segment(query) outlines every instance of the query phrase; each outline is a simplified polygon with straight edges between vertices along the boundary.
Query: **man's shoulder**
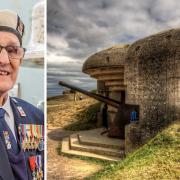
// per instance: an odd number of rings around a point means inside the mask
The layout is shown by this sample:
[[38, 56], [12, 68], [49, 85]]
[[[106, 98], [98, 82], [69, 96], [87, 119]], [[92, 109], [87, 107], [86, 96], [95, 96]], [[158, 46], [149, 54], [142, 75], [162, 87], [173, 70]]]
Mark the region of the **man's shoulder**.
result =
[[33, 105], [26, 101], [22, 99], [15, 97], [11, 97], [10, 99], [17, 105], [15, 106], [19, 106], [22, 107], [25, 112], [26, 114], [27, 112], [27, 115], [35, 117], [37, 119], [43, 120], [44, 118], [44, 113], [39, 109]]
[[25, 108], [26, 107], [32, 109], [36, 111], [42, 112], [42, 111], [30, 103], [22, 99], [15, 97], [11, 97], [12, 100], [18, 105], [20, 105], [24, 107]]

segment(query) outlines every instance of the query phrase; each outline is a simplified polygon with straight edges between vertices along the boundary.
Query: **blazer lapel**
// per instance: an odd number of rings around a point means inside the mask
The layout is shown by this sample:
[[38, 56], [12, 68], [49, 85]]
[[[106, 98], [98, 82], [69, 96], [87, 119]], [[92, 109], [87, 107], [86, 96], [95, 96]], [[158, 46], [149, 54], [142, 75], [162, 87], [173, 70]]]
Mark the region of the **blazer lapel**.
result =
[[3, 142], [0, 136], [0, 177], [4, 180], [14, 180], [14, 179], [11, 167], [9, 161], [7, 153]]

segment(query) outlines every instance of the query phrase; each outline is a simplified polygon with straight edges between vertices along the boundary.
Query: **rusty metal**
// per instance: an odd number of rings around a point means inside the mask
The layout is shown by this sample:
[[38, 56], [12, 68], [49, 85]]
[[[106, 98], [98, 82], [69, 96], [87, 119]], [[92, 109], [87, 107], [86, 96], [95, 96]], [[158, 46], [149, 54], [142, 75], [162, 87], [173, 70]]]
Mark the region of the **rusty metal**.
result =
[[103, 102], [116, 108], [118, 108], [121, 103], [121, 102], [111, 99], [112, 98], [105, 97], [101, 95], [90, 92], [80, 88], [74, 86], [69, 84], [62, 81], [59, 81], [59, 85], [66, 87], [71, 89], [82, 93], [95, 99], [99, 101]]
[[137, 105], [125, 104], [125, 91], [121, 92], [121, 102], [117, 101], [113, 99], [108, 98], [101, 95], [90, 92], [74, 86], [66, 83], [62, 81], [59, 81], [59, 85], [64, 86], [71, 89], [72, 90], [80, 92], [97, 100], [107, 104], [108, 105], [112, 106], [118, 109], [118, 110], [115, 117], [113, 121], [113, 126], [110, 127], [108, 133], [109, 131], [108, 136], [110, 137], [124, 139], [125, 137], [125, 125], [130, 123], [131, 116], [131, 112], [134, 110], [136, 110], [137, 114], [137, 121], [139, 118], [139, 105]]

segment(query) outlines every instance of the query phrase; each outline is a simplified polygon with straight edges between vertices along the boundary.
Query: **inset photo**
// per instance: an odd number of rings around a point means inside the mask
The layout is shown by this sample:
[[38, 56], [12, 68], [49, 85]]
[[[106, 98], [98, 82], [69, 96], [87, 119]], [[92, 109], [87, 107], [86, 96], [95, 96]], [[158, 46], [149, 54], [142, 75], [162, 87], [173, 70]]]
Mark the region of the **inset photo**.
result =
[[22, 0], [18, 1], [8, 0], [0, 3], [0, 179], [5, 180], [43, 180], [45, 176], [44, 159], [44, 132], [45, 128], [44, 125], [45, 121], [44, 116], [44, 101], [45, 97], [44, 90], [44, 63], [45, 65], [44, 33], [45, 1], [24, 1]]
[[47, 145], [47, 178], [51, 180], [56, 179], [68, 180], [73, 179], [92, 179], [115, 180], [126, 179], [130, 180], [137, 179], [179, 179], [178, 148], [179, 144], [180, 112], [180, 27], [180, 4], [178, 0], [135, 1], [131, 0], [85, 0], [56, 0], [52, 1], [48, 0], [47, 5]]

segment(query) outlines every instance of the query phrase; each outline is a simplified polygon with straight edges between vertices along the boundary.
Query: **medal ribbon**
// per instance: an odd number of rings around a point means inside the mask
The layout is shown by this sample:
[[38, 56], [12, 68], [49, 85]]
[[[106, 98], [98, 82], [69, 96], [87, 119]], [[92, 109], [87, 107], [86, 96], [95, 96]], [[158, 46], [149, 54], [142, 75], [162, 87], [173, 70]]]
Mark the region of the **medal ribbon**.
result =
[[32, 172], [34, 172], [36, 167], [36, 157], [35, 156], [31, 156], [29, 157], [29, 161], [30, 167]]
[[36, 129], [37, 135], [38, 141], [39, 139], [39, 125], [36, 125]]
[[30, 132], [31, 136], [30, 134], [31, 138], [33, 138], [34, 134], [33, 136], [33, 132], [32, 123], [30, 126]]
[[33, 127], [33, 129], [34, 137], [37, 138], [36, 125], [32, 125]]
[[43, 125], [39, 126], [41, 127], [41, 138], [45, 137], [44, 136], [44, 126]]
[[27, 137], [30, 138], [31, 136], [30, 125], [28, 124], [26, 125]]
[[38, 155], [37, 158], [37, 166], [39, 173], [41, 169], [41, 155]]

